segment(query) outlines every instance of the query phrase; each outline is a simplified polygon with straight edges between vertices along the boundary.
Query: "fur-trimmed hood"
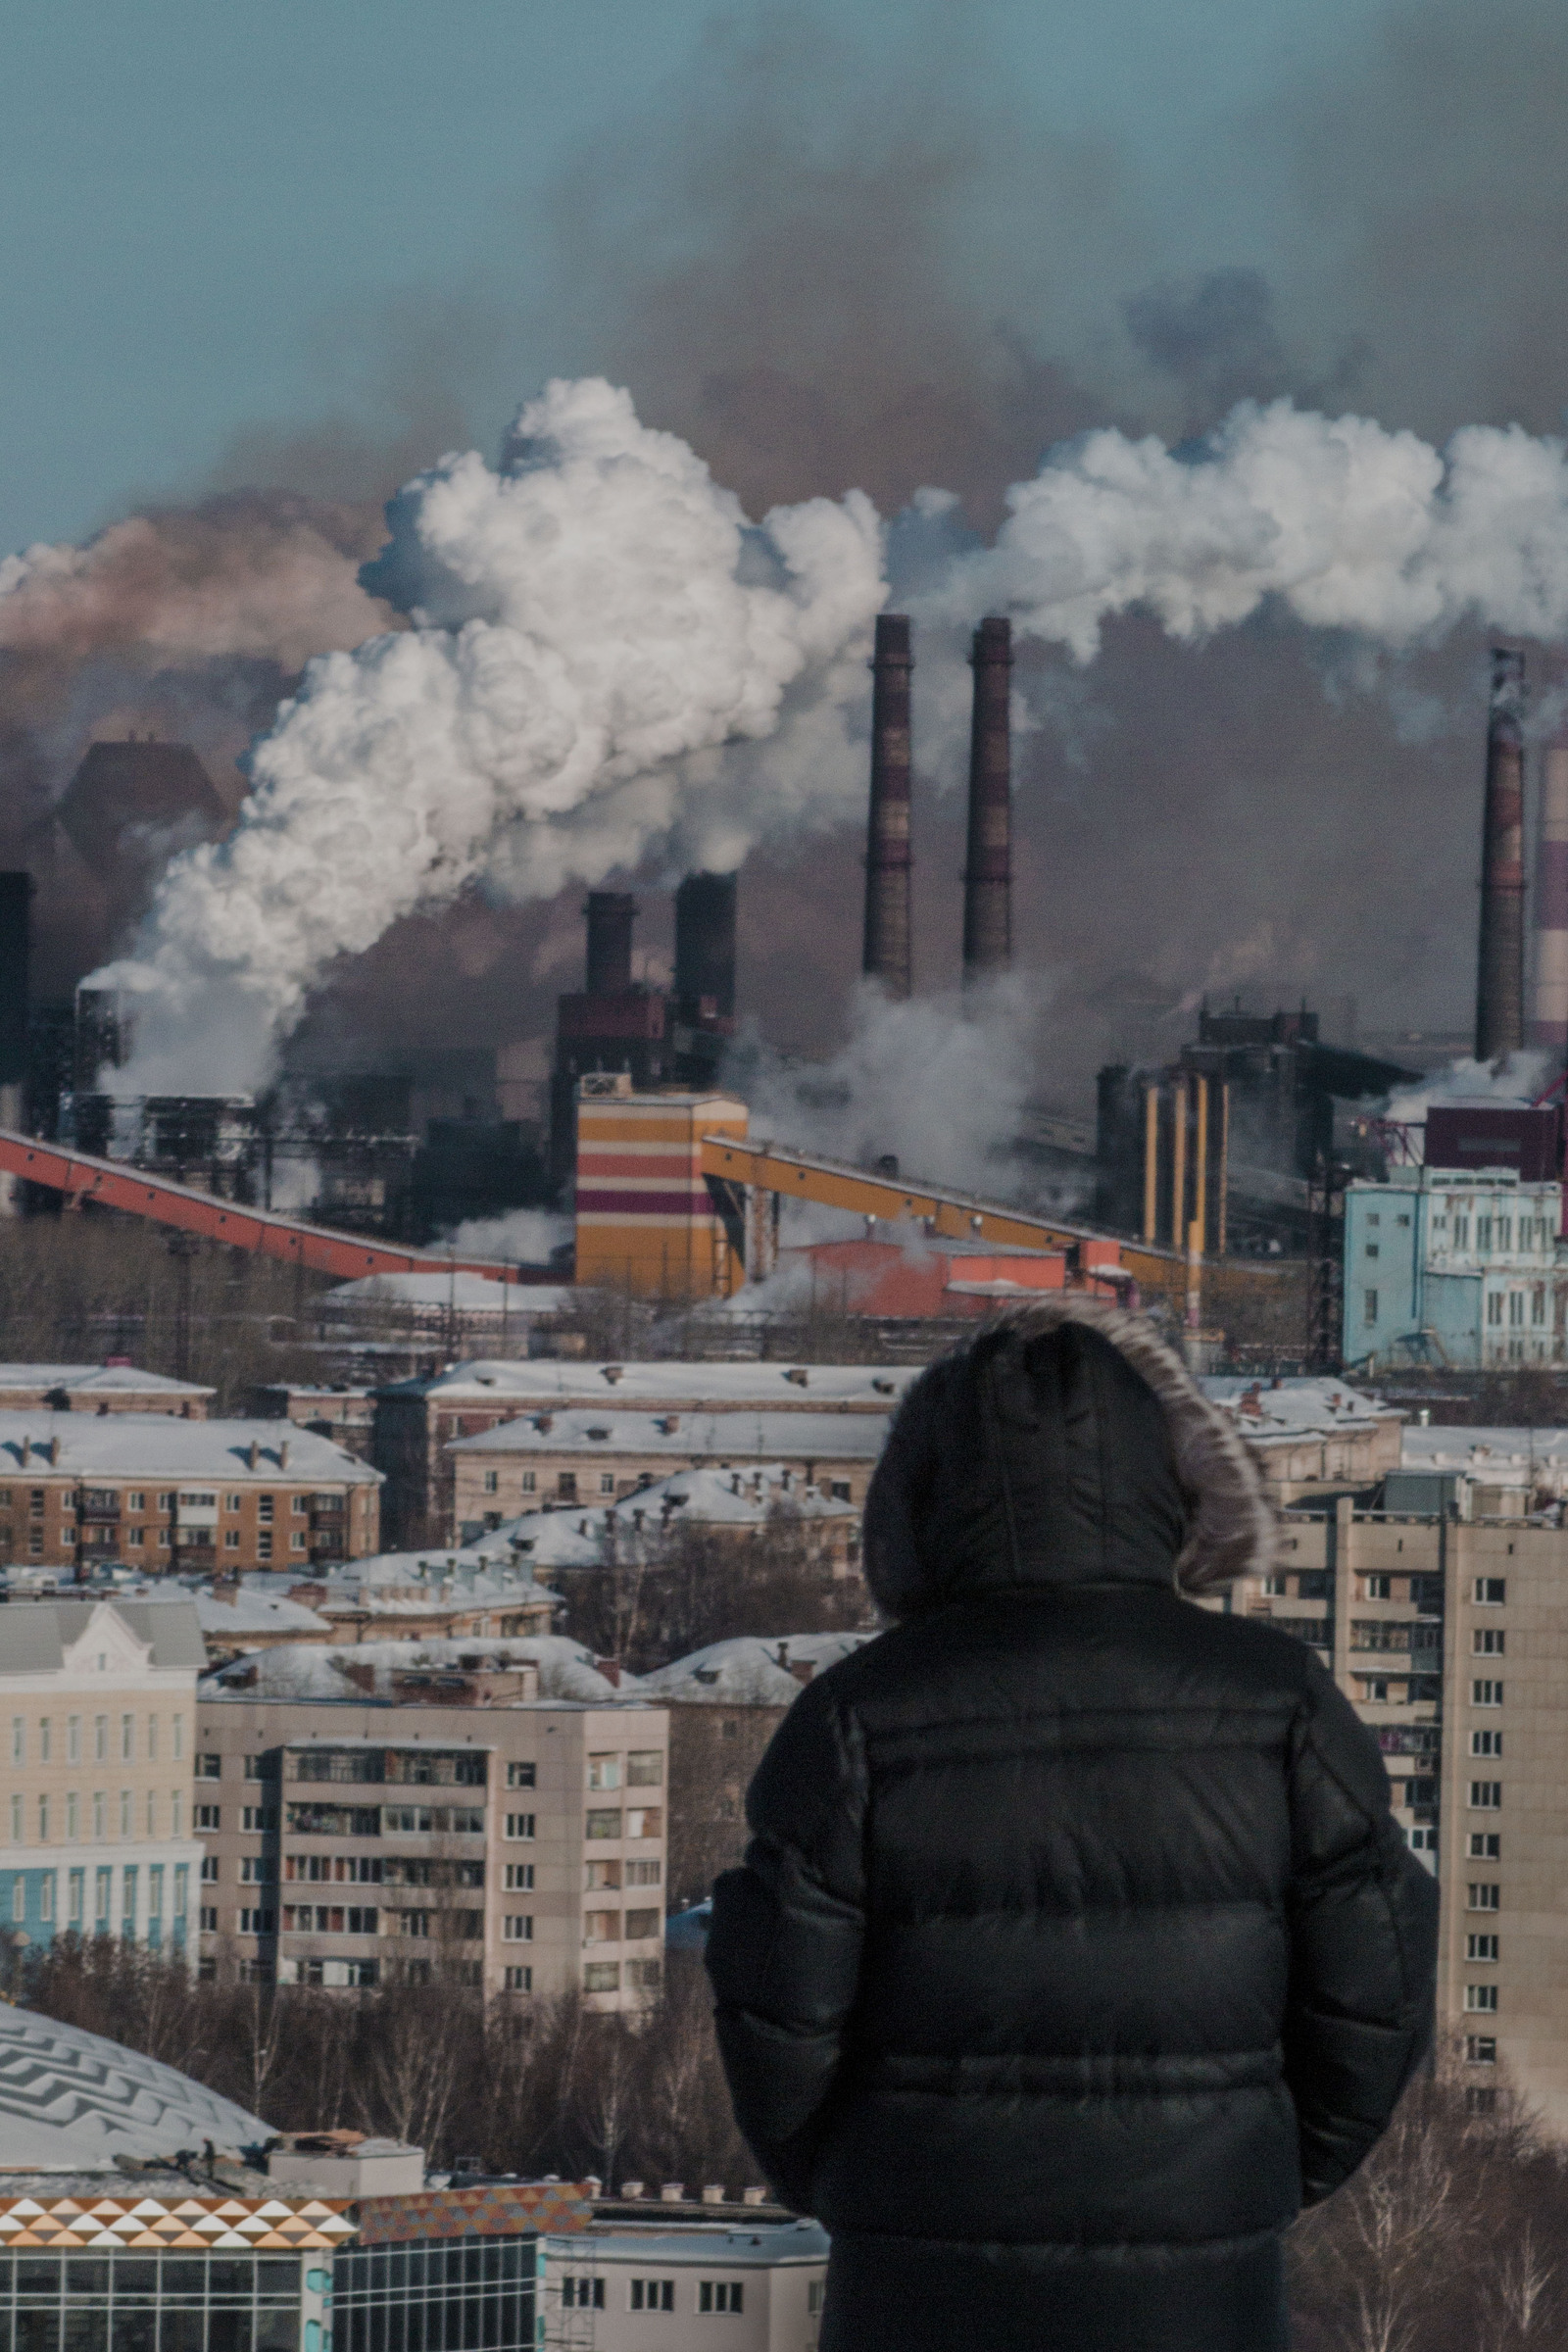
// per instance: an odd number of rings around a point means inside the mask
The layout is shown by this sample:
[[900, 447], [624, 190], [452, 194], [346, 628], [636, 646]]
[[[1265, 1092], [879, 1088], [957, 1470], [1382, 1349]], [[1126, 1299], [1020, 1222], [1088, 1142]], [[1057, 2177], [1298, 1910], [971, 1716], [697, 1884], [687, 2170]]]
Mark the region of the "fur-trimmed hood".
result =
[[1069, 1293], [1004, 1310], [968, 1343], [931, 1365], [906, 1396], [867, 1498], [865, 1571], [878, 1604], [893, 1618], [917, 1614], [968, 1592], [1054, 1584], [1157, 1584], [1197, 1594], [1268, 1570], [1273, 1560], [1278, 1525], [1259, 1464], [1233, 1421], [1202, 1395], [1182, 1361], [1146, 1319], [1082, 1294]]

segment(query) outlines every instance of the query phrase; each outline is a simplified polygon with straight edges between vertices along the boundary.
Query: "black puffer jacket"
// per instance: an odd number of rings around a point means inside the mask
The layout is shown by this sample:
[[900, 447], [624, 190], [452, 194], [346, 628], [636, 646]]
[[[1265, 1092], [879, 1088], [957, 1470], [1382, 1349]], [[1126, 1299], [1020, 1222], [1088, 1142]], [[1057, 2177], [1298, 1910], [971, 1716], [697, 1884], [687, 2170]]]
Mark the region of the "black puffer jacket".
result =
[[1257, 1622], [1199, 1608], [1179, 1592], [1267, 1562], [1271, 1520], [1247, 1449], [1142, 1322], [1073, 1302], [1030, 1314], [927, 1372], [901, 1412], [867, 1507], [867, 1573], [901, 1624], [810, 1684], [782, 1724], [751, 1788], [748, 1860], [718, 1881], [709, 1953], [722, 2045], [740, 2126], [774, 2188], [833, 2233], [823, 2351], [1273, 2352], [1286, 2341], [1278, 2240], [1299, 2206], [1343, 2182], [1380, 2135], [1429, 2035], [1437, 1890], [1401, 1841], [1377, 1746], [1306, 1646]]

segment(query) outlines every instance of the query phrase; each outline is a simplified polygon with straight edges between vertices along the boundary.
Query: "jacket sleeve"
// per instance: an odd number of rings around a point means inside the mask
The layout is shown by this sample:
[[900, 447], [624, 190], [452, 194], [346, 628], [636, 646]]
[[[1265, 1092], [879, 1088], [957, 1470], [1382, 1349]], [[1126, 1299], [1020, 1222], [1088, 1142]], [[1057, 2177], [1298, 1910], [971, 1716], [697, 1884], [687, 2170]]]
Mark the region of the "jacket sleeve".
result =
[[1284, 2034], [1285, 2074], [1298, 2110], [1304, 2202], [1318, 2202], [1348, 2179], [1379, 2139], [1432, 2037], [1438, 1912], [1438, 1884], [1410, 1852], [1391, 1813], [1389, 1781], [1376, 1741], [1327, 1673], [1313, 1660], [1309, 1691], [1293, 1729], [1291, 1774], [1293, 1856], [1291, 1979]]
[[779, 1727], [754, 1778], [746, 1810], [753, 1835], [743, 1866], [722, 1874], [715, 1886], [706, 1959], [716, 1999], [716, 2031], [738, 2124], [771, 2188], [794, 2210], [809, 2212], [813, 2162], [841, 2063], [846, 2026], [856, 1999], [864, 1931], [862, 1842], [864, 1808], [863, 1753], [854, 1717], [834, 1703], [831, 1676], [808, 1687]]

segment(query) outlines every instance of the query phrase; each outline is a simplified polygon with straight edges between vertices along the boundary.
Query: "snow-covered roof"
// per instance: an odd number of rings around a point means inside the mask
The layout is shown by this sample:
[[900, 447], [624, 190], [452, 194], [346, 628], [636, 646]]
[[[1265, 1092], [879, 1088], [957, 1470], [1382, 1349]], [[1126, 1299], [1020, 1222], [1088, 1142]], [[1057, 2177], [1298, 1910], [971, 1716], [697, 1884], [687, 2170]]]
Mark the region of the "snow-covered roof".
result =
[[252, 1653], [207, 1675], [199, 1685], [201, 1698], [367, 1701], [349, 1678], [349, 1667], [368, 1667], [378, 1672], [457, 1665], [477, 1655], [498, 1667], [532, 1665], [537, 1669], [540, 1699], [599, 1706], [643, 1700], [647, 1695], [641, 1680], [623, 1672], [617, 1687], [596, 1669], [593, 1651], [561, 1636], [539, 1635], [530, 1637], [400, 1640], [336, 1646], [309, 1644], [284, 1645]]
[[273, 2135], [269, 2125], [170, 2066], [72, 2025], [7, 2005], [0, 2005], [0, 2172], [35, 2169], [41, 2172], [115, 2171], [117, 2158], [169, 2157], [212, 2143], [220, 2150], [241, 2151], [263, 2145]]
[[[159, 1413], [115, 1412], [102, 1415], [16, 1408], [0, 1410], [0, 1475], [24, 1471], [40, 1479], [51, 1473], [85, 1478], [126, 1476], [180, 1481], [199, 1479], [238, 1486], [250, 1481], [272, 1486], [282, 1477], [297, 1483], [380, 1484], [382, 1474], [321, 1435], [276, 1419], [187, 1420]], [[47, 1449], [53, 1442], [59, 1451], [52, 1463]], [[249, 1458], [252, 1446], [257, 1449], [255, 1467]], [[279, 1457], [287, 1446], [286, 1467]]]
[[640, 1412], [602, 1407], [522, 1415], [448, 1445], [446, 1451], [488, 1454], [575, 1453], [668, 1455], [684, 1460], [702, 1456], [751, 1465], [785, 1460], [874, 1461], [881, 1452], [889, 1425], [886, 1415], [863, 1412], [792, 1413], [775, 1411]]
[[127, 1365], [110, 1364], [0, 1363], [0, 1392], [33, 1388], [42, 1393], [58, 1389], [74, 1395], [79, 1393], [98, 1395], [127, 1394], [168, 1396], [172, 1399], [209, 1397], [217, 1393], [214, 1389]]
[[849, 1406], [880, 1414], [892, 1411], [922, 1367], [868, 1365], [793, 1365], [780, 1361], [707, 1362], [682, 1359], [591, 1363], [565, 1358], [534, 1358], [518, 1360], [477, 1359], [461, 1363], [438, 1375], [389, 1384], [384, 1395], [424, 1395], [445, 1404], [504, 1400], [552, 1408], [611, 1400], [619, 1408], [718, 1410], [760, 1405], [778, 1410], [841, 1410]]
[[159, 1594], [139, 1591], [128, 1593], [116, 1591], [112, 1597], [14, 1600], [0, 1610], [0, 1674], [58, 1671], [64, 1665], [66, 1649], [77, 1643], [101, 1609], [121, 1619], [135, 1641], [150, 1649], [152, 1666], [159, 1669], [201, 1667], [206, 1661], [197, 1609], [189, 1593], [180, 1590]]
[[[828, 2235], [815, 2221], [799, 2221], [731, 2230], [683, 2229], [663, 2235], [652, 2230], [596, 2230], [591, 2241], [591, 2261], [680, 2269], [699, 2268], [767, 2270], [796, 2263], [822, 2264], [831, 2250]], [[585, 2259], [583, 2239], [570, 2235], [545, 2238], [546, 2258], [556, 2262], [581, 2264]]]
[[790, 1671], [790, 1664], [808, 1665], [819, 1673], [876, 1638], [874, 1630], [859, 1632], [736, 1638], [710, 1645], [644, 1676], [643, 1687], [650, 1695], [675, 1700], [734, 1704], [790, 1705], [802, 1688], [802, 1680]]
[[327, 1619], [307, 1606], [290, 1598], [229, 1588], [232, 1596], [217, 1594], [209, 1589], [195, 1592], [195, 1604], [203, 1635], [210, 1639], [240, 1641], [263, 1634], [278, 1635], [285, 1633], [313, 1634], [329, 1641], [333, 1629]]
[[523, 1322], [529, 1317], [560, 1312], [579, 1299], [572, 1286], [538, 1284], [505, 1284], [471, 1272], [438, 1270], [369, 1275], [333, 1287], [323, 1302], [328, 1312], [374, 1306], [451, 1310], [463, 1315], [482, 1311]]
[[613, 1522], [618, 1544], [630, 1547], [639, 1536], [658, 1535], [678, 1522], [745, 1529], [763, 1527], [776, 1509], [792, 1509], [808, 1522], [858, 1522], [858, 1506], [805, 1486], [781, 1464], [769, 1463], [739, 1471], [709, 1469], [679, 1471], [612, 1504], [533, 1511], [503, 1522], [456, 1556], [479, 1564], [524, 1556], [529, 1568], [596, 1566], [602, 1558], [607, 1531]]
[[1199, 1384], [1206, 1396], [1232, 1413], [1253, 1439], [1303, 1436], [1371, 1426], [1401, 1418], [1396, 1410], [1337, 1379], [1315, 1376], [1258, 1379], [1228, 1375], [1203, 1377]]
[[438, 1615], [472, 1602], [511, 1605], [544, 1602], [559, 1606], [558, 1596], [531, 1581], [531, 1562], [519, 1562], [498, 1539], [463, 1551], [424, 1551], [379, 1555], [336, 1564], [317, 1574], [303, 1570], [255, 1572], [244, 1578], [245, 1591], [285, 1596], [302, 1587], [325, 1587], [319, 1608], [329, 1616], [343, 1609], [406, 1615], [423, 1606]]
[[1544, 1466], [1568, 1469], [1568, 1427], [1406, 1427], [1401, 1436], [1401, 1465], [1407, 1469], [1461, 1471], [1469, 1475], [1506, 1483], [1510, 1475]]

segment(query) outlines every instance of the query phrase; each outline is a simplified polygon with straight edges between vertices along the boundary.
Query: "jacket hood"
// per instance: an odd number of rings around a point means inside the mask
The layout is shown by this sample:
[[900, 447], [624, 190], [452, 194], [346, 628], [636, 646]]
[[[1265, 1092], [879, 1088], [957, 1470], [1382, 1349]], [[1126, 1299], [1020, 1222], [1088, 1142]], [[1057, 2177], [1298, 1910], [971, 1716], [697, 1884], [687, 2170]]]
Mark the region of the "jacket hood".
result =
[[880, 1607], [892, 1618], [915, 1615], [966, 1592], [1053, 1585], [1156, 1585], [1196, 1594], [1267, 1570], [1273, 1560], [1278, 1523], [1256, 1459], [1231, 1419], [1203, 1396], [1179, 1357], [1146, 1319], [1086, 1296], [1070, 1294], [1007, 1310], [967, 1345], [933, 1364], [906, 1395], [868, 1494], [864, 1539], [866, 1577]]

